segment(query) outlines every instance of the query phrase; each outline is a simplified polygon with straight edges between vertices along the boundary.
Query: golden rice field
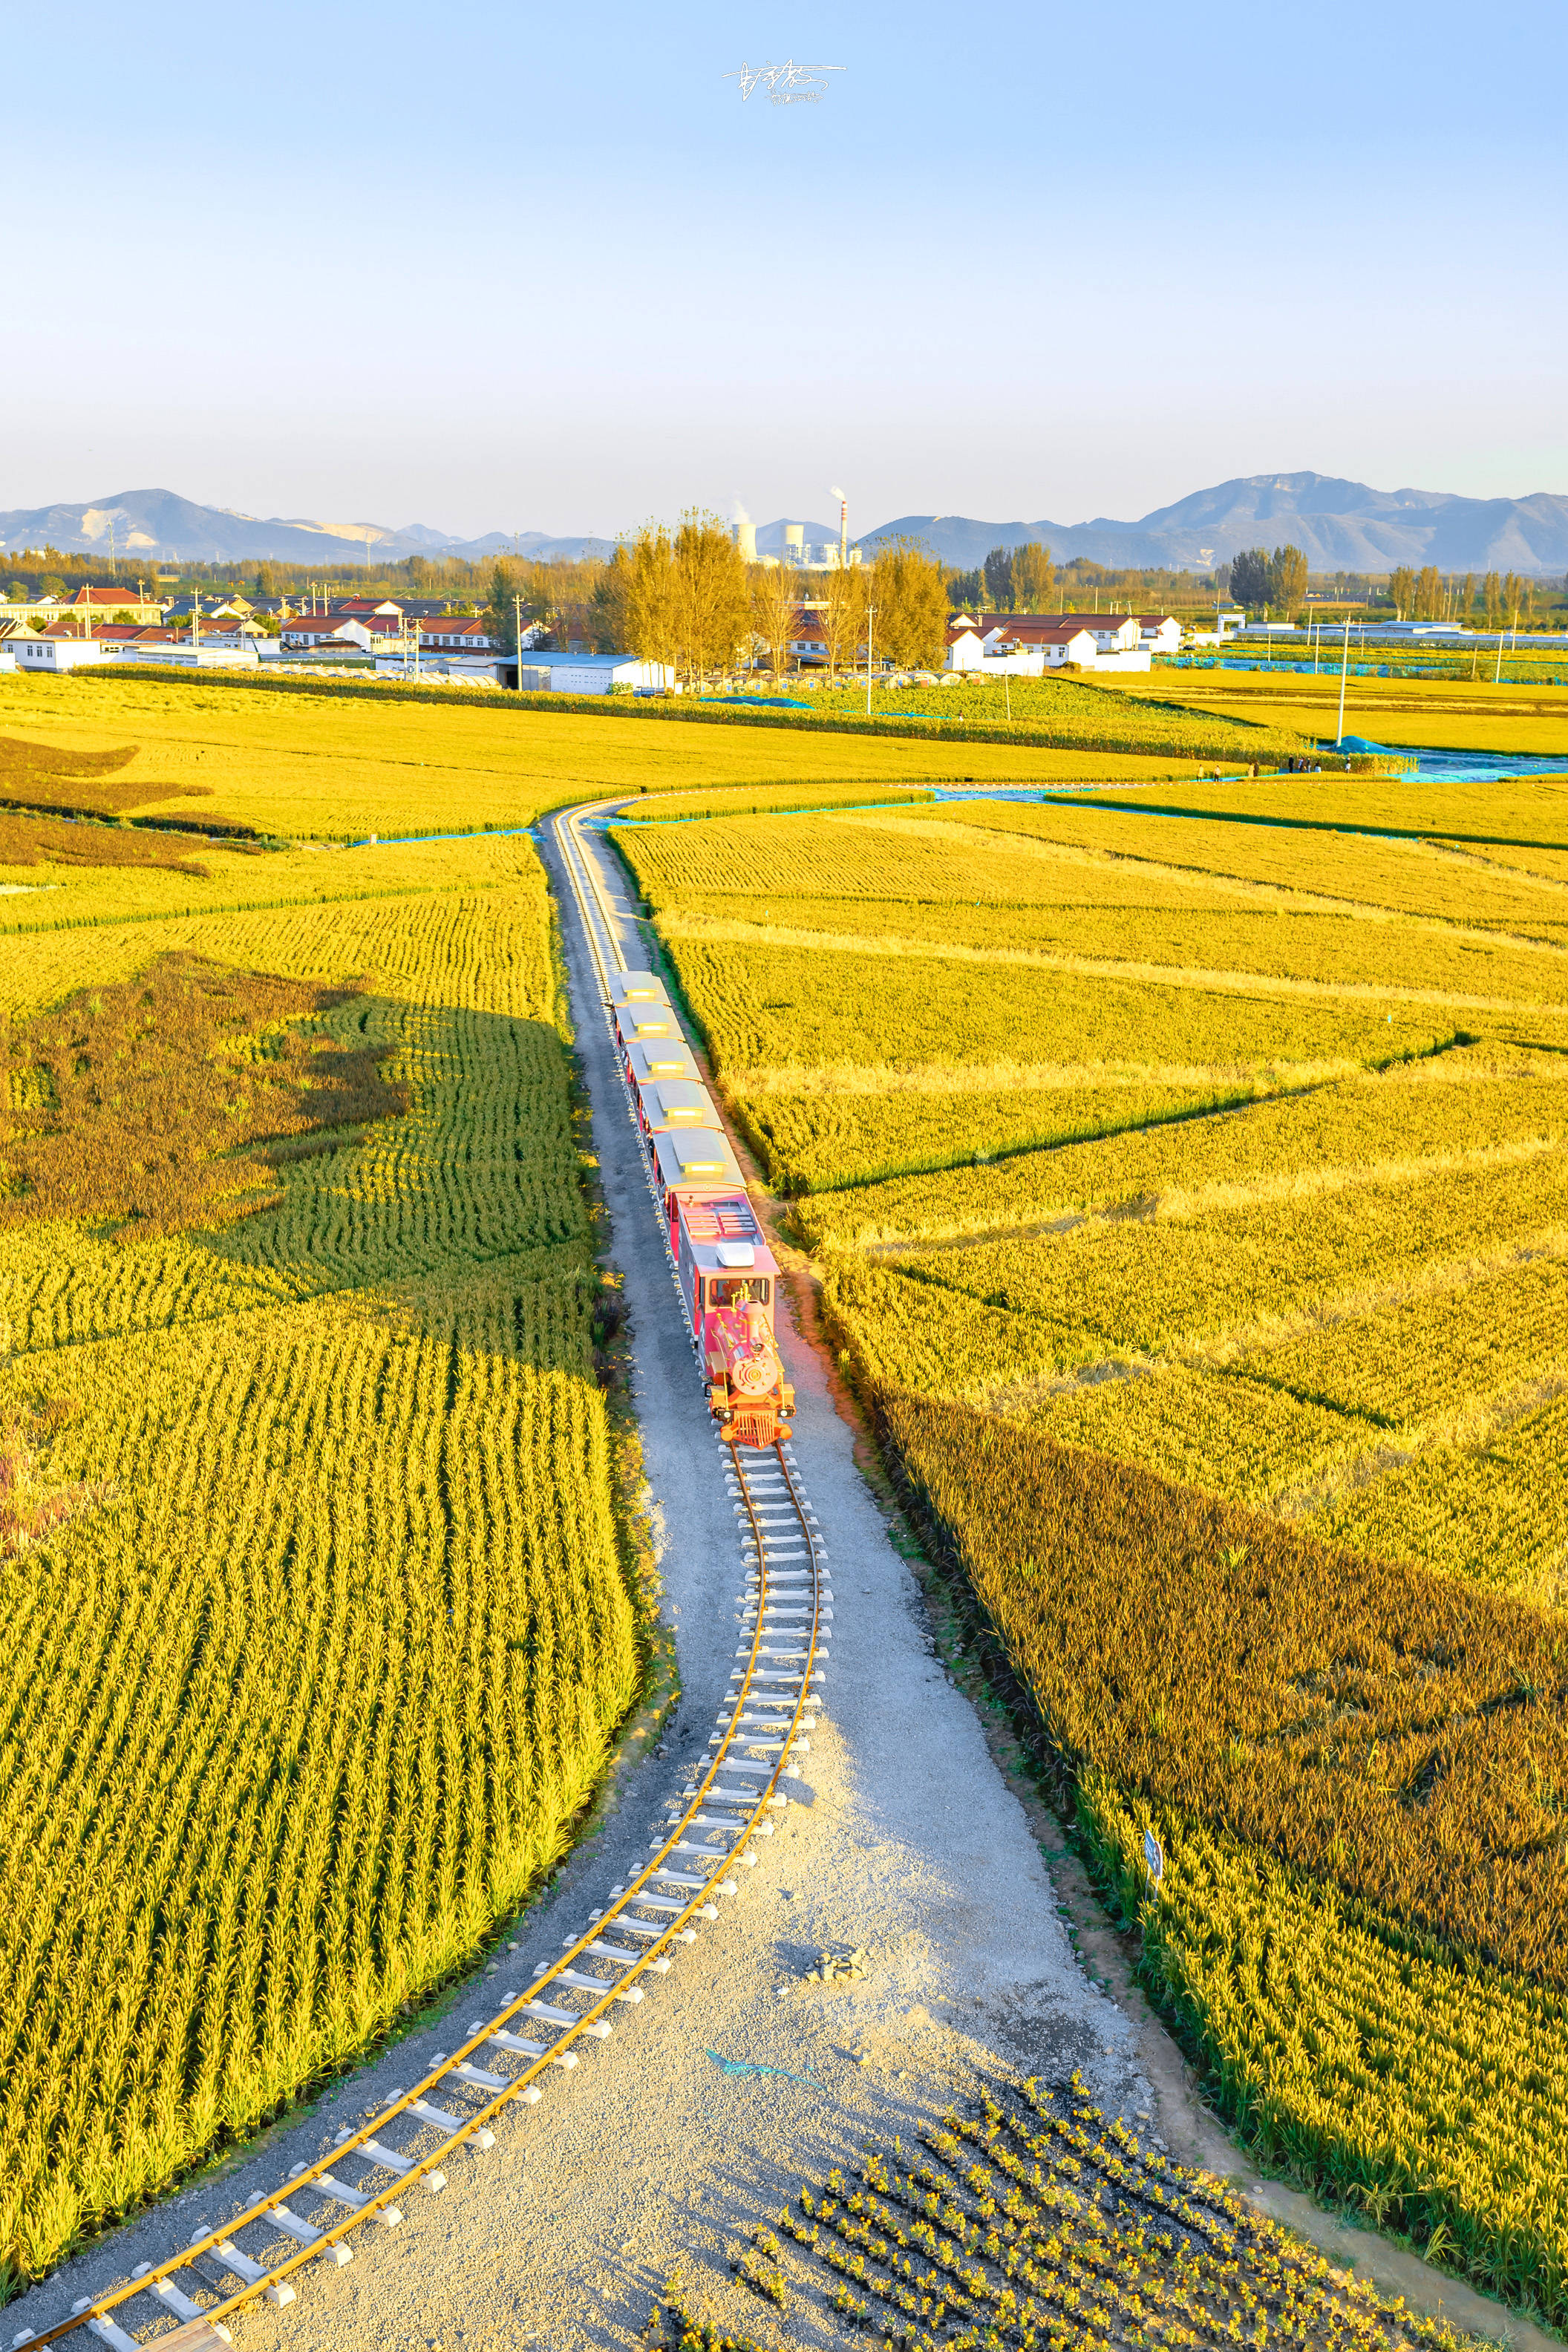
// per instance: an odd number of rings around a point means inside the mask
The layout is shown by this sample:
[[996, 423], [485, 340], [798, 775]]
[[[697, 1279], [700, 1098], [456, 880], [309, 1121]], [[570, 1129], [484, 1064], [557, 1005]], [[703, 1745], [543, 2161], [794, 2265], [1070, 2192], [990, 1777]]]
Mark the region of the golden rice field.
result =
[[1568, 2023], [1568, 1688], [1562, 1664], [1568, 1566], [1568, 789], [1537, 778], [1487, 789], [1364, 777], [1277, 780], [1051, 804], [988, 802], [636, 830], [618, 835], [728, 1093], [817, 1269], [826, 1323], [921, 1525], [973, 1585], [1037, 1706], [1045, 1742], [1129, 1904], [1144, 1825], [1158, 1824], [1172, 1860], [1157, 1916], [1146, 1904], [1145, 1970], [1205, 2059], [1221, 2100], [1260, 2144], [1508, 2294], [1568, 2317], [1568, 2215], [1553, 2151], [1568, 2140], [1568, 2076], [1543, 2058]]
[[[1357, 656], [1352, 646], [1351, 676], [1346, 683], [1345, 731], [1392, 746], [1460, 748], [1504, 753], [1568, 755], [1568, 688], [1543, 681], [1491, 683], [1487, 648], [1478, 648], [1477, 678], [1368, 678], [1353, 675]], [[1326, 639], [1318, 677], [1254, 671], [1163, 670], [1106, 683], [1138, 702], [1174, 703], [1196, 715], [1223, 716], [1333, 740], [1339, 730], [1340, 678]]]
[[[469, 706], [377, 695], [373, 688], [306, 693], [206, 677], [186, 680], [79, 671], [53, 678], [0, 676], [0, 800], [32, 808], [134, 810], [136, 817], [236, 827], [275, 838], [335, 841], [529, 825], [546, 809], [615, 792], [711, 791], [717, 785], [847, 787], [973, 781], [1068, 782], [1092, 774], [1131, 782], [1197, 772], [1178, 743], [1173, 756], [1098, 754], [1003, 743], [950, 743], [680, 719], [542, 711], [498, 696]], [[1159, 735], [1140, 715], [1135, 733]]]
[[525, 842], [248, 856], [184, 843], [196, 871], [62, 862], [142, 835], [61, 826], [1, 873], [0, 1001], [6, 1009], [0, 1297], [10, 1348], [0, 1372], [4, 1757], [0, 1788], [0, 2280], [26, 2278], [353, 2055], [475, 1950], [564, 1850], [643, 1676], [642, 1635], [613, 1517], [608, 1423], [592, 1354], [601, 1286], [574, 1140], [560, 983], [543, 875]]

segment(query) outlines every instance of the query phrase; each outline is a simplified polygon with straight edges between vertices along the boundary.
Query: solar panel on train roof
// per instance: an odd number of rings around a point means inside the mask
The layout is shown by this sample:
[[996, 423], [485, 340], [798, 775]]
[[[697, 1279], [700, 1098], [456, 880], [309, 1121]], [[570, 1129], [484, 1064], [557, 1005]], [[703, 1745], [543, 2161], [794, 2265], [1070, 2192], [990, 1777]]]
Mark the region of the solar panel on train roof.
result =
[[677, 1129], [655, 1135], [655, 1148], [664, 1188], [710, 1182], [740, 1185], [744, 1181], [727, 1137], [714, 1129]]
[[642, 1003], [668, 1003], [668, 990], [656, 974], [645, 971], [624, 971], [611, 977], [610, 1002], [616, 1005]]
[[628, 1044], [649, 1038], [681, 1038], [681, 1033], [673, 1013], [667, 1004], [636, 1003], [616, 1007], [616, 1022], [622, 1038]]
[[701, 1086], [678, 1079], [661, 1079], [640, 1088], [645, 1117], [655, 1130], [684, 1128], [718, 1129], [719, 1119], [710, 1097]]
[[700, 1075], [696, 1060], [683, 1040], [672, 1039], [668, 1041], [640, 1040], [631, 1044], [626, 1050], [633, 1082], [641, 1087], [668, 1077], [699, 1083]]

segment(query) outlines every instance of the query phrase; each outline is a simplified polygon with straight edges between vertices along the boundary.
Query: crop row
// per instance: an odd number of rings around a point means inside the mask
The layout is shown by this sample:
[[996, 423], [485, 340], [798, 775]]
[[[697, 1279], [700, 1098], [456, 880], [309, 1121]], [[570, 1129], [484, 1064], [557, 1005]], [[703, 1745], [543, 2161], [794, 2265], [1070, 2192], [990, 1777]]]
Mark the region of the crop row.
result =
[[[793, 2257], [820, 2294], [829, 2285], [835, 2312], [914, 2352], [968, 2352], [984, 2346], [1043, 2352], [1135, 2344], [1364, 2347], [1364, 2352], [1407, 2352], [1410, 2342], [1445, 2343], [1448, 2331], [1415, 2316], [1292, 2241], [1212, 2177], [1178, 2165], [1095, 2107], [1077, 2075], [1058, 2084], [984, 2085], [911, 2143], [865, 2150], [850, 2175], [838, 2168], [778, 2215]], [[677, 2286], [655, 2323], [658, 2335], [679, 2315], [682, 2352], [721, 2352], [713, 2330], [692, 2324]], [[781, 2242], [773, 2231], [758, 2231], [753, 2243], [772, 2259], [782, 2300]]]
[[[1226, 2113], [1265, 2160], [1316, 2176], [1373, 2223], [1411, 2234], [1433, 2261], [1458, 2268], [1510, 2300], [1532, 2300], [1557, 2326], [1568, 2316], [1568, 2073], [1559, 1996], [1492, 1968], [1455, 1969], [1447, 1957], [1372, 1906], [1352, 1903], [1188, 1816], [1123, 1795], [1103, 1774], [1089, 1772], [1081, 1786], [1079, 1809], [1126, 1914], [1142, 1924], [1144, 1981], [1185, 2028]], [[1163, 1845], [1163, 1873], [1158, 1895], [1150, 1892], [1143, 1841], [1152, 1827]]]

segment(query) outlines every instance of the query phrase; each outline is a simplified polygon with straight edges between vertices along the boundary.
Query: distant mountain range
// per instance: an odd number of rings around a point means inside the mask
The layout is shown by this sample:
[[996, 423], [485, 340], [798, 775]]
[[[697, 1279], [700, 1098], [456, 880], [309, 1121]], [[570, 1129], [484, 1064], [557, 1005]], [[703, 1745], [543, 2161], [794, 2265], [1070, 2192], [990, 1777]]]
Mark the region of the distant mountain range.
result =
[[[1568, 497], [1542, 492], [1520, 499], [1480, 499], [1409, 488], [1385, 493], [1355, 482], [1306, 472], [1237, 478], [1128, 522], [1102, 517], [1072, 525], [1050, 520], [993, 522], [955, 515], [908, 514], [883, 525], [857, 542], [868, 554], [881, 542], [904, 536], [921, 541], [952, 565], [973, 569], [993, 547], [1043, 540], [1059, 562], [1079, 555], [1116, 567], [1206, 570], [1246, 547], [1291, 541], [1304, 550], [1313, 571], [1387, 571], [1399, 564], [1435, 564], [1444, 571], [1511, 570], [1532, 574], [1568, 572]], [[197, 504], [163, 489], [116, 493], [93, 502], [0, 511], [0, 553], [53, 545], [63, 553], [109, 554], [110, 545], [126, 564], [184, 559], [235, 562], [270, 560], [334, 571], [423, 553], [480, 561], [502, 551], [542, 559], [608, 555], [613, 542], [603, 538], [496, 531], [464, 541], [416, 523], [399, 528], [298, 518], [262, 519]], [[777, 553], [785, 530], [783, 518], [757, 529], [759, 551]], [[836, 526], [805, 520], [807, 544], [837, 539]]]
[[[302, 518], [258, 518], [196, 503], [166, 490], [153, 488], [117, 493], [86, 503], [0, 510], [0, 553], [52, 545], [63, 553], [109, 554], [111, 545], [129, 571], [139, 562], [183, 560], [229, 562], [271, 560], [332, 570], [405, 558], [412, 554], [452, 554], [477, 561], [514, 545], [514, 534], [497, 531], [467, 541], [416, 523], [397, 529], [368, 522], [331, 522]], [[531, 532], [515, 535], [520, 552], [536, 555], [609, 552], [609, 542]]]
[[1542, 492], [1520, 499], [1479, 499], [1408, 488], [1386, 493], [1344, 479], [1305, 472], [1234, 478], [1128, 522], [1102, 517], [1073, 525], [1048, 520], [991, 523], [957, 516], [909, 514], [882, 526], [860, 543], [869, 553], [879, 541], [905, 537], [921, 541], [955, 567], [974, 568], [993, 547], [1041, 540], [1059, 562], [1079, 556], [1113, 567], [1206, 570], [1250, 546], [1291, 541], [1304, 550], [1312, 571], [1386, 572], [1396, 566], [1434, 564], [1443, 571], [1512, 570], [1531, 574], [1568, 571], [1568, 497]]

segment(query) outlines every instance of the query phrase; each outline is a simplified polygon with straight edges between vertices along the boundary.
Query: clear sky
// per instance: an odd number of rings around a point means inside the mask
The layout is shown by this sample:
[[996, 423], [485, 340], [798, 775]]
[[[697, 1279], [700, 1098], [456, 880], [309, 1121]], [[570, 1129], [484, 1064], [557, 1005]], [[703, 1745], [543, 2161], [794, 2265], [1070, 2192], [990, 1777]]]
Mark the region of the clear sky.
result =
[[[853, 532], [911, 510], [1013, 520], [1131, 517], [1230, 475], [1300, 468], [1485, 496], [1568, 489], [1563, 87], [1568, 16], [1560, 0], [1493, 10], [1387, 0], [1201, 9], [1059, 0], [1046, 7], [773, 5], [551, 7], [509, 0], [159, 9], [0, 0], [6, 231], [0, 250], [0, 509], [157, 486], [251, 512], [482, 530], [614, 530], [689, 504], [831, 520], [830, 485], [847, 488]], [[724, 75], [784, 58], [840, 67], [822, 103], [773, 106]]]

